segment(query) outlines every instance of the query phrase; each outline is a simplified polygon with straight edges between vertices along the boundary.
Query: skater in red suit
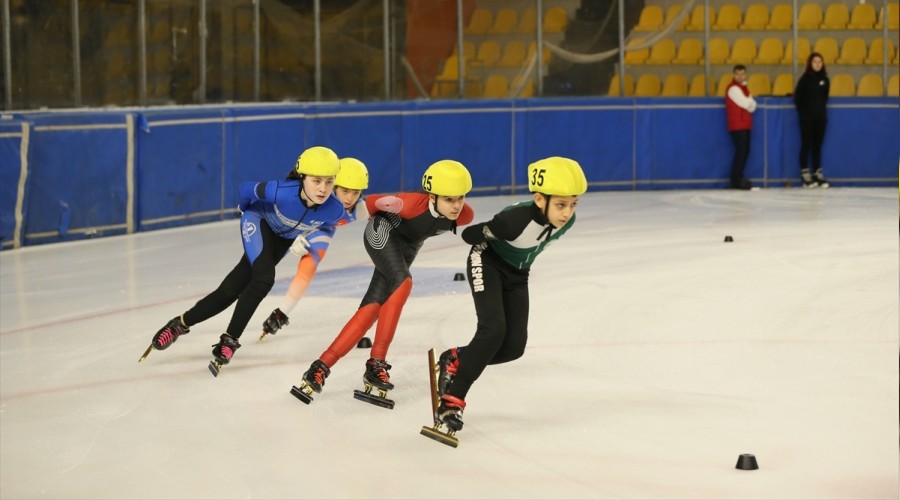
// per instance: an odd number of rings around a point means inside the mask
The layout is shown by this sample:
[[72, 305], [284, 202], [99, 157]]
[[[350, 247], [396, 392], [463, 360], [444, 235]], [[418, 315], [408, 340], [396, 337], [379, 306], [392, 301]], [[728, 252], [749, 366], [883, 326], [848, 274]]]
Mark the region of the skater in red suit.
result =
[[512, 361], [522, 356], [526, 345], [529, 304], [528, 280], [530, 268], [536, 257], [571, 228], [575, 221], [575, 211], [580, 195], [587, 191], [587, 182], [580, 165], [572, 159], [551, 157], [530, 164], [528, 171], [529, 190], [533, 193], [531, 200], [514, 204], [497, 213], [490, 221], [467, 227], [462, 234], [463, 239], [472, 246], [468, 257], [467, 274], [477, 316], [477, 329], [468, 346], [452, 348], [442, 353], [438, 360], [439, 370], [438, 389], [440, 400], [436, 418], [455, 432], [463, 427], [462, 417], [467, 392], [487, 366]]
[[331, 344], [303, 375], [300, 386], [291, 391], [298, 398], [309, 404], [313, 392], [321, 392], [326, 378], [338, 360], [348, 353], [377, 321], [370, 359], [365, 363], [364, 384], [379, 389], [383, 394], [394, 387], [389, 378], [390, 365], [385, 360], [403, 308], [412, 288], [412, 281], [409, 269], [426, 239], [449, 231], [456, 232], [456, 228], [470, 223], [474, 216], [473, 209], [465, 201], [465, 195], [471, 190], [472, 182], [468, 171], [461, 163], [451, 160], [441, 160], [431, 165], [422, 176], [422, 193], [401, 193], [393, 195], [370, 195], [365, 199], [370, 216], [364, 235], [364, 245], [375, 266], [371, 281], [358, 309]]

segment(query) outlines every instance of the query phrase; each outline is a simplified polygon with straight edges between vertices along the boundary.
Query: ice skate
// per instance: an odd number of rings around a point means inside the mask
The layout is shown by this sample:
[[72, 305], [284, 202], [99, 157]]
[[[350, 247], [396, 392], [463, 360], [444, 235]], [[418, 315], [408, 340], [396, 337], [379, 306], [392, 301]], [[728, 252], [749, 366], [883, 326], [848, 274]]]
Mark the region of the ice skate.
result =
[[[371, 358], [366, 362], [366, 370], [363, 376], [365, 391], [354, 390], [354, 396], [356, 399], [389, 409], [393, 409], [394, 405], [394, 401], [386, 397], [388, 391], [393, 389], [394, 385], [390, 383], [388, 370], [392, 369], [390, 365], [383, 360]], [[378, 392], [377, 396], [371, 394], [374, 387]]]
[[325, 383], [325, 379], [329, 376], [330, 370], [322, 361], [317, 359], [303, 375], [299, 386], [292, 386], [290, 393], [298, 399], [306, 404], [310, 404], [313, 400], [312, 396], [314, 392], [320, 393]]
[[213, 345], [212, 353], [214, 358], [209, 365], [209, 369], [213, 376], [217, 376], [222, 366], [228, 364], [236, 351], [240, 346], [238, 340], [227, 333], [223, 333], [220, 337], [220, 341]]
[[808, 169], [804, 168], [805, 169], [801, 169], [801, 177], [804, 188], [814, 188], [818, 187], [818, 183], [814, 180], [811, 174]]
[[179, 336], [189, 333], [189, 328], [183, 324], [180, 317], [175, 317], [160, 329], [154, 336], [150, 344], [139, 360], [139, 362], [143, 361], [153, 349], [160, 350], [166, 350], [170, 345], [176, 341]]
[[421, 429], [420, 434], [447, 445], [456, 448], [458, 445], [458, 440], [455, 436], [455, 430], [451, 429], [443, 430], [442, 428], [444, 424], [438, 417], [438, 411], [441, 399], [438, 393], [438, 378], [439, 368], [436, 362], [434, 349], [428, 350], [428, 363], [431, 400], [431, 411], [433, 423], [432, 427], [424, 426]]
[[441, 402], [437, 410], [436, 419], [439, 420], [451, 430], [455, 432], [461, 430], [463, 426], [463, 422], [462, 418], [464, 409], [466, 405], [465, 401], [457, 397], [450, 394], [445, 394], [441, 396]]
[[830, 182], [824, 177], [824, 173], [821, 169], [817, 169], [814, 174], [815, 180], [819, 188], [830, 188]]
[[276, 308], [264, 322], [263, 325], [263, 331], [258, 340], [261, 341], [268, 335], [275, 335], [280, 328], [289, 325], [288, 316], [279, 309], [281, 308]]
[[442, 396], [450, 385], [456, 374], [459, 364], [457, 348], [451, 348], [441, 354], [438, 361], [438, 397]]

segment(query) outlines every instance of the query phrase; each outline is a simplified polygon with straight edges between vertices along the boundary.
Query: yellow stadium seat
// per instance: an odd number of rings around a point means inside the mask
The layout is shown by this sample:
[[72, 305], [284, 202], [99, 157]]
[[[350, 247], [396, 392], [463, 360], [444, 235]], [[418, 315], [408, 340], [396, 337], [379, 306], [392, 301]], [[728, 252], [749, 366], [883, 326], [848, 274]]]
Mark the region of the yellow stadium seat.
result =
[[715, 94], [715, 89], [711, 81], [707, 89], [704, 89], [706, 82], [705, 74], [699, 73], [692, 78], [688, 94], [691, 97], [703, 97], [710, 96]]
[[464, 30], [464, 34], [486, 34], [493, 24], [493, 13], [490, 9], [484, 8], [477, 8], [473, 13], [467, 26]]
[[488, 32], [490, 34], [506, 35], [512, 33], [517, 25], [518, 12], [512, 8], [506, 7], [500, 9], [496, 14], [492, 25]]
[[716, 23], [710, 27], [712, 30], [723, 31], [737, 30], [741, 22], [741, 11], [739, 6], [735, 4], [726, 4], [721, 6], [716, 17]]
[[[826, 65], [834, 63], [838, 57], [839, 51], [836, 39], [829, 37], [822, 37], [817, 40], [813, 48], [813, 52], [817, 52], [821, 54]], [[805, 58], [803, 61], [805, 64]]]
[[518, 34], [534, 34], [536, 31], [536, 12], [534, 7], [526, 7], [521, 13], [516, 31]]
[[762, 73], [751, 73], [747, 80], [747, 84], [750, 91], [753, 96], [764, 96], [772, 94], [771, 82], [768, 74]]
[[853, 77], [845, 73], [833, 75], [830, 84], [830, 96], [855, 96], [855, 83]]
[[[727, 40], [724, 38], [710, 38], [709, 44], [710, 64], [724, 64], [729, 55], [729, 46]], [[701, 63], [705, 63], [705, 58], [701, 58]]]
[[862, 38], [856, 37], [849, 37], [844, 40], [841, 50], [840, 55], [836, 60], [836, 64], [859, 65], [863, 63], [867, 55], [866, 44]]
[[[617, 97], [621, 96], [619, 74], [614, 74], [611, 80], [608, 95], [609, 96]], [[624, 87], [624, 96], [633, 96], [635, 88], [633, 77], [630, 75], [625, 75], [623, 87]]]
[[671, 64], [688, 65], [698, 64], [703, 56], [703, 51], [702, 42], [697, 38], [684, 38], [680, 44], [676, 55]]
[[757, 50], [755, 42], [753, 38], [745, 37], [736, 39], [732, 46], [731, 55], [725, 62], [729, 64], [749, 64], [757, 57]]
[[[470, 41], [464, 41], [463, 46], [464, 54], [464, 58], [467, 60], [474, 59], [476, 54], [475, 53], [475, 46], [474, 42]], [[458, 51], [458, 46], [455, 42], [454, 47], [452, 55], [456, 55]]]
[[447, 58], [444, 63], [441, 73], [436, 78], [431, 93], [431, 97], [455, 97], [457, 93], [458, 77], [459, 74], [458, 67], [459, 62], [458, 55], [454, 54]]
[[875, 8], [871, 3], [860, 3], [855, 5], [852, 11], [849, 22], [847, 25], [847, 29], [858, 30], [866, 30], [871, 29], [875, 26], [877, 16]]
[[560, 7], [552, 7], [545, 12], [542, 27], [542, 31], [545, 33], [560, 33], [564, 32], [568, 22], [567, 14], [564, 8]]
[[661, 7], [654, 5], [647, 5], [642, 9], [638, 23], [634, 28], [635, 31], [654, 31], [659, 29], [663, 23], [663, 11]]
[[793, 94], [794, 88], [793, 75], [790, 73], [782, 73], [777, 75], [772, 86], [772, 95], [777, 96], [785, 96]]
[[671, 63], [672, 60], [675, 56], [676, 49], [674, 41], [668, 38], [666, 38], [659, 41], [651, 47], [650, 54], [646, 61], [646, 64], [666, 65]]
[[645, 40], [641, 39], [634, 39], [627, 44], [624, 59], [626, 65], [640, 65], [645, 63], [650, 53], [650, 48], [646, 47], [641, 49], [632, 50], [628, 50], [628, 46], [634, 46], [645, 43]]
[[841, 30], [846, 29], [849, 19], [849, 12], [848, 8], [845, 4], [838, 2], [830, 3], [825, 11], [823, 21], [819, 28], [823, 30]]
[[655, 97], [659, 95], [661, 90], [661, 84], [659, 75], [647, 73], [640, 75], [635, 87], [635, 97]]
[[[549, 48], [543, 47], [541, 59], [542, 64], [546, 65], [549, 64], [552, 58], [552, 54]], [[534, 55], [536, 51], [536, 45], [534, 41], [529, 43], [528, 52], [526, 58], [529, 62]]]
[[687, 95], [688, 87], [688, 83], [685, 75], [678, 73], [670, 73], [665, 78], [660, 95], [672, 97], [682, 97]]
[[488, 98], [507, 98], [509, 91], [509, 86], [507, 78], [504, 75], [492, 74], [488, 78], [484, 86], [483, 97]]
[[797, 26], [799, 30], [818, 30], [823, 21], [823, 14], [821, 6], [816, 3], [805, 3], [800, 9], [797, 21]]
[[[888, 20], [888, 26], [889, 30], [897, 30], [900, 25], [900, 3], [896, 2], [890, 2], [887, 4]], [[875, 26], [876, 29], [883, 30], [884, 16], [884, 8], [881, 8], [879, 15], [879, 19]]]
[[729, 73], [724, 74], [719, 78], [716, 95], [720, 97], [725, 97], [727, 87], [730, 85], [733, 79], [733, 74], [729, 72]]
[[488, 67], [495, 66], [498, 62], [501, 55], [501, 48], [499, 42], [492, 39], [483, 41], [478, 48], [475, 59], [469, 61], [469, 65], [476, 66]]
[[498, 62], [498, 66], [509, 67], [524, 66], [526, 59], [526, 47], [524, 41], [518, 39], [508, 41], [504, 47], [501, 57]]
[[[529, 78], [522, 87], [520, 91], [515, 95], [511, 95], [511, 97], [523, 98], [534, 97], [534, 86], [533, 82]], [[521, 83], [521, 80], [516, 80], [510, 87], [510, 91], [511, 93], [518, 89]]]
[[776, 4], [772, 9], [771, 16], [769, 22], [766, 26], [766, 30], [790, 30], [792, 27], [793, 11], [792, 4]]
[[896, 97], [900, 96], [900, 75], [895, 74], [890, 77], [888, 84], [887, 95], [889, 96]]
[[[869, 64], [882, 65], [884, 60], [884, 38], [877, 38], [872, 41], [864, 64]], [[894, 47], [893, 40], [888, 39], [887, 58], [890, 61], [894, 53]]]
[[[666, 12], [665, 25], [667, 26], [673, 23], [675, 19], [680, 13], [683, 6], [682, 4], [676, 4], [670, 6]], [[685, 16], [680, 23], [676, 28], [677, 31], [683, 31], [689, 20], [689, 16]]]
[[861, 76], [857, 90], [857, 96], [870, 97], [880, 97], [884, 95], [883, 80], [881, 75], [871, 73]]
[[[704, 5], [700, 4], [701, 5], [695, 5], [688, 22], [684, 29], [688, 31], [704, 31]], [[709, 25], [712, 26], [715, 24], [715, 11], [714, 7], [711, 7], [708, 15], [709, 21]]]
[[[809, 40], [803, 37], [798, 37], [797, 51], [798, 53], [798, 64], [804, 65], [811, 52], [811, 48]], [[780, 63], [789, 65], [793, 63], [793, 40], [789, 39], [787, 42], [784, 53], [784, 57]]]
[[769, 22], [769, 12], [767, 4], [757, 3], [749, 5], [746, 10], [743, 23], [739, 26], [741, 30], [763, 30]]
[[781, 39], [772, 37], [763, 39], [760, 45], [757, 57], [753, 62], [756, 64], [774, 65], [780, 63], [784, 56], [784, 48]]

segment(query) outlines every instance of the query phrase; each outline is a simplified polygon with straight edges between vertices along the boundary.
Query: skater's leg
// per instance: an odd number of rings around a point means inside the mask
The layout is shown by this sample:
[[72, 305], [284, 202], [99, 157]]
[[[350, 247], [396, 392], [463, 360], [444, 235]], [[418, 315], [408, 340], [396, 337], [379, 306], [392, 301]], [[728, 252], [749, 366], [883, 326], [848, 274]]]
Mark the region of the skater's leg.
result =
[[489, 363], [491, 365], [505, 363], [520, 358], [524, 353], [527, 341], [527, 333], [529, 310], [529, 293], [526, 279], [514, 284], [507, 281], [507, 285], [511, 287], [504, 292], [503, 301], [505, 305], [506, 321], [506, 332], [503, 343]]
[[332, 367], [340, 359], [352, 350], [360, 340], [376, 321], [381, 305], [376, 303], [362, 305], [345, 325], [329, 347], [323, 352], [319, 359], [328, 367]]
[[378, 317], [378, 323], [371, 352], [371, 357], [375, 359], [382, 360], [386, 359], [387, 352], [393, 338], [403, 308], [407, 300], [412, 288], [412, 284], [411, 277], [406, 277], [396, 289], [384, 303], [381, 308]]
[[223, 280], [217, 289], [201, 299], [191, 308], [182, 315], [182, 319], [185, 325], [189, 327], [202, 322], [222, 312], [236, 300], [249, 281], [251, 274], [251, 267], [246, 255], [243, 255], [238, 263]]

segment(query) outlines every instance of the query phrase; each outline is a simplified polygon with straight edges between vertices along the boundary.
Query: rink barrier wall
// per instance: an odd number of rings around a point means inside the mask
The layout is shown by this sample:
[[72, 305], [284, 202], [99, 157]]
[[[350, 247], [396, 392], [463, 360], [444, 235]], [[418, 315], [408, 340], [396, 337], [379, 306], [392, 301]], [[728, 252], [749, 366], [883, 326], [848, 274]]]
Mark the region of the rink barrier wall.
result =
[[[0, 119], [0, 242], [6, 248], [166, 228], [233, 218], [236, 214], [237, 188], [242, 181], [282, 179], [303, 149], [314, 144], [331, 147], [341, 156], [357, 157], [370, 169], [370, 193], [418, 190], [421, 172], [433, 161], [448, 158], [459, 160], [471, 170], [475, 187], [471, 195], [525, 193], [527, 163], [556, 154], [576, 159], [584, 168], [591, 190], [716, 189], [726, 188], [733, 147], [726, 129], [722, 99], [633, 99], [585, 98], [458, 101], [407, 101], [391, 103], [280, 104], [65, 111], [5, 114]], [[900, 141], [900, 106], [895, 98], [832, 98], [829, 107], [829, 122], [823, 150], [823, 167], [834, 186], [896, 186]], [[796, 113], [789, 98], [760, 98], [751, 139], [751, 151], [746, 173], [758, 186], [769, 187], [798, 186], [800, 137]]]

